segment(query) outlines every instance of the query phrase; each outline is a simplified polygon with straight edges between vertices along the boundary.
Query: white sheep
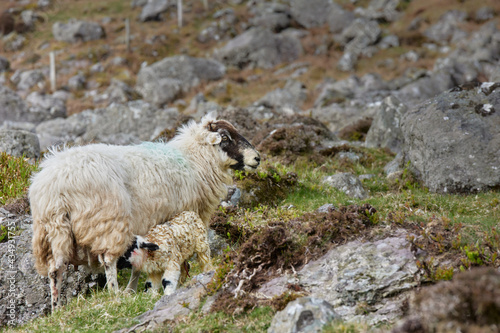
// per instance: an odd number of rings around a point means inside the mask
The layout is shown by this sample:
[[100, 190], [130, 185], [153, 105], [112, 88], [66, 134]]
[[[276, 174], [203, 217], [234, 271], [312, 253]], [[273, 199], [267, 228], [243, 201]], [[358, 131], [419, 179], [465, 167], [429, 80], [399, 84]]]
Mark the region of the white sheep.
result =
[[[195, 211], [207, 226], [210, 218], [227, 192], [226, 185], [232, 182], [230, 169], [254, 171], [260, 163], [260, 155], [254, 148], [229, 122], [215, 119], [214, 114], [208, 114], [198, 123], [191, 121], [180, 129], [178, 134], [169, 142], [145, 143], [133, 146], [118, 146], [98, 144], [69, 148], [59, 151], [53, 150], [41, 164], [41, 170], [33, 176], [29, 196], [33, 218], [33, 252], [36, 268], [39, 273], [50, 278], [53, 309], [59, 302], [59, 293], [63, 273], [69, 263], [94, 267], [104, 265], [108, 288], [118, 291], [116, 263], [132, 243], [135, 235], [145, 235], [149, 229], [170, 219], [182, 211]], [[138, 276], [133, 274], [127, 288], [136, 289]]]
[[208, 239], [207, 228], [205, 224], [195, 212], [187, 211], [178, 215], [166, 223], [153, 227], [145, 237], [137, 236], [133, 244], [118, 261], [118, 268], [132, 268], [136, 273], [141, 271], [147, 274], [146, 290], [157, 291], [162, 285], [166, 296], [172, 294], [176, 289], [181, 273], [186, 273], [183, 267], [187, 270], [186, 262], [195, 252], [204, 272], [212, 269]]

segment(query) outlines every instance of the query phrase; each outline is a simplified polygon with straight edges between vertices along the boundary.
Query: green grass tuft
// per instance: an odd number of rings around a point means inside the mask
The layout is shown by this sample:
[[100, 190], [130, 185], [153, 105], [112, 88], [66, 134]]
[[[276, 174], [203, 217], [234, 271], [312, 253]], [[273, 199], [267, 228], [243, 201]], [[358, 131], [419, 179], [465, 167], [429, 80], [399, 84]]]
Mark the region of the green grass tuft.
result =
[[9, 202], [25, 195], [26, 191], [29, 186], [29, 182], [32, 172], [36, 170], [38, 164], [31, 164], [25, 157], [14, 157], [2, 152], [0, 154], [0, 205], [4, 205]]

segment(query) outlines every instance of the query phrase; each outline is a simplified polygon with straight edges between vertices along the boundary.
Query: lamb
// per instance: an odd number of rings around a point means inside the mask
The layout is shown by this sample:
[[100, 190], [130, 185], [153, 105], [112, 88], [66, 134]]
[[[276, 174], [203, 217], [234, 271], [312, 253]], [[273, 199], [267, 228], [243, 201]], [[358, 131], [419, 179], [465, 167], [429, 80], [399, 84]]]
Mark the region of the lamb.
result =
[[137, 236], [133, 244], [118, 261], [118, 268], [131, 268], [137, 272], [141, 271], [147, 274], [146, 290], [156, 291], [163, 285], [164, 295], [169, 295], [175, 292], [180, 276], [185, 271], [181, 269], [184, 264], [195, 252], [204, 272], [212, 269], [208, 239], [207, 228], [205, 224], [195, 212], [187, 211], [178, 215], [167, 223], [159, 225], [151, 229], [145, 237]]
[[[206, 226], [232, 180], [231, 169], [253, 171], [260, 165], [260, 155], [250, 143], [226, 120], [218, 120], [212, 112], [201, 119], [200, 123], [190, 122], [181, 128], [176, 136], [169, 142], [145, 143], [133, 146], [117, 146], [102, 144], [94, 144], [51, 151], [49, 156], [40, 164], [41, 170], [33, 176], [29, 191], [34, 233], [32, 241], [35, 266], [39, 274], [50, 277], [52, 304], [53, 309], [59, 304], [59, 292], [62, 281], [62, 275], [68, 264], [88, 266], [92, 268], [104, 267], [108, 289], [118, 291], [116, 263], [132, 243], [136, 235], [145, 235], [149, 229], [170, 219], [180, 212], [191, 210], [197, 213]], [[127, 289], [133, 289], [137, 277], [133, 273]]]

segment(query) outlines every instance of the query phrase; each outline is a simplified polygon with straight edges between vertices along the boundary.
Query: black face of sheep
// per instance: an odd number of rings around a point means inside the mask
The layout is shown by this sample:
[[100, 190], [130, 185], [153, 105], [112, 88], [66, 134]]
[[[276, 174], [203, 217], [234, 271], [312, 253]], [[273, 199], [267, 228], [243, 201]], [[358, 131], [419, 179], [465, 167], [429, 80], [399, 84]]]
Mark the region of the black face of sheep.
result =
[[233, 125], [228, 122], [223, 120], [221, 120], [210, 123], [208, 127], [210, 131], [219, 133], [221, 137], [220, 148], [227, 153], [228, 157], [234, 161], [230, 167], [235, 170], [253, 171], [260, 165], [260, 154], [242, 135], [237, 132]]

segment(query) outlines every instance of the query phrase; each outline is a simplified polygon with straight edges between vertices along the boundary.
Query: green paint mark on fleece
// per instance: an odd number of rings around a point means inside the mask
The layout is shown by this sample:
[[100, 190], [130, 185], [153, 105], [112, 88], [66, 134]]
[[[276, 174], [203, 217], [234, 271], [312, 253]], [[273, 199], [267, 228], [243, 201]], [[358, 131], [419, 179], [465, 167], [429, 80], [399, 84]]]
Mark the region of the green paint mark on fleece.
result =
[[171, 147], [162, 142], [144, 142], [139, 145], [149, 152], [156, 156], [165, 158], [172, 162], [177, 164], [182, 167], [188, 166], [188, 162], [183, 155], [181, 151], [176, 148]]

